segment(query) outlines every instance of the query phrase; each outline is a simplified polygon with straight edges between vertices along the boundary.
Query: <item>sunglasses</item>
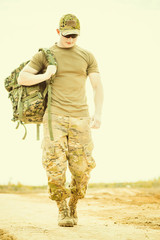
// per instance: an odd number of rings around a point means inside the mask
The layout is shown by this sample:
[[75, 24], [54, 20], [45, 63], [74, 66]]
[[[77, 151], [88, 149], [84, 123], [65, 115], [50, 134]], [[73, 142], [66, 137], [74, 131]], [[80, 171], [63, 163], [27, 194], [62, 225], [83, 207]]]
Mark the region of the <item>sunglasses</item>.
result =
[[69, 37], [74, 38], [75, 38], [79, 35], [77, 34], [71, 34], [64, 36], [65, 35], [61, 35], [66, 38], [71, 38]]

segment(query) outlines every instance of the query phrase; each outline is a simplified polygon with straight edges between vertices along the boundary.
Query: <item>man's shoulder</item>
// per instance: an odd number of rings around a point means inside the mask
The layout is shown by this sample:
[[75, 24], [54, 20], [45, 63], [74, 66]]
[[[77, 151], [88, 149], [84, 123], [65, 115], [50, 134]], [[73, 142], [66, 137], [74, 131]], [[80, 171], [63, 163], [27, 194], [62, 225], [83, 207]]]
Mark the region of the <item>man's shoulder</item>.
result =
[[92, 58], [93, 60], [94, 56], [92, 52], [91, 51], [81, 47], [77, 45], [76, 46], [75, 51], [77, 51], [77, 53], [78, 53], [88, 62], [92, 61], [91, 60]]
[[80, 45], [76, 45], [76, 49], [82, 52], [83, 53], [87, 54], [88, 55], [92, 53], [88, 50], [79, 46]]

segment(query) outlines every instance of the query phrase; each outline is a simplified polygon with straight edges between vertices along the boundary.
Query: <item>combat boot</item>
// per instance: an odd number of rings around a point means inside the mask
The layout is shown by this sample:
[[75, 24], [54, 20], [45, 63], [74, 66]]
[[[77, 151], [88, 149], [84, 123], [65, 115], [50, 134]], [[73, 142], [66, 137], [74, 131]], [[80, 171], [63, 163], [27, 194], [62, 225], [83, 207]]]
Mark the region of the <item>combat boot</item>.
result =
[[61, 200], [63, 201], [57, 201], [57, 205], [59, 210], [58, 219], [58, 225], [62, 227], [73, 227], [74, 225], [72, 218], [70, 218], [69, 213], [69, 209], [68, 209], [66, 200]]
[[74, 225], [77, 225], [78, 222], [77, 209], [76, 210], [77, 206], [78, 199], [76, 197], [72, 196], [71, 197], [69, 203], [70, 217], [72, 218]]

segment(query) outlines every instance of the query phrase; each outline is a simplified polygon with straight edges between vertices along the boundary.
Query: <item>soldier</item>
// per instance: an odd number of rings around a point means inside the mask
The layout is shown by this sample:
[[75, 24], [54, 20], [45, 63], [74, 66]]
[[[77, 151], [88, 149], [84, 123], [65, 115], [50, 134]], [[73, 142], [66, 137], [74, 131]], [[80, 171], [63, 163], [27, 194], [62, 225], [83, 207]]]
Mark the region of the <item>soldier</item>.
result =
[[[100, 79], [100, 75], [96, 60], [92, 53], [76, 45], [77, 40], [80, 33], [80, 23], [77, 17], [72, 14], [66, 14], [60, 19], [59, 28], [56, 30], [59, 36], [59, 41], [54, 44], [50, 49], [54, 54], [57, 61], [58, 69], [53, 65], [48, 65], [43, 52], [39, 52], [34, 55], [31, 60], [24, 68], [21, 72], [18, 79], [18, 84], [29, 86], [48, 80], [52, 75], [56, 74], [52, 87], [52, 98], [51, 107], [52, 125], [54, 141], [50, 140], [48, 124], [48, 111], [45, 112], [43, 122], [44, 135], [42, 144], [43, 154], [42, 161], [48, 177], [48, 189], [50, 198], [56, 201], [59, 210], [58, 221], [58, 226], [73, 226], [77, 224], [78, 219], [76, 210], [78, 199], [84, 198], [91, 170], [96, 166], [94, 158], [92, 157], [93, 143], [91, 133], [91, 128], [98, 129], [101, 124], [101, 118], [103, 99], [103, 87]], [[93, 88], [94, 96], [95, 110], [94, 117], [90, 118], [85, 91], [85, 86], [88, 75]], [[67, 163], [68, 163], [72, 178], [69, 188], [65, 187]], [[70, 198], [68, 204], [67, 203], [67, 198]]]

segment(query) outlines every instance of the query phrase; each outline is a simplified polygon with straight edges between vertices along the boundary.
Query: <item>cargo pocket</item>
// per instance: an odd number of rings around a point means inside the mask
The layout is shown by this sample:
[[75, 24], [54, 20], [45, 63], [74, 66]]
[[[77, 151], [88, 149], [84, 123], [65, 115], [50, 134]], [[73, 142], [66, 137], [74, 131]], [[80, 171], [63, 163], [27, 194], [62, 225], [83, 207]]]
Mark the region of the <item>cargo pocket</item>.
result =
[[96, 164], [94, 158], [92, 157], [92, 153], [94, 146], [93, 142], [92, 142], [88, 143], [88, 144], [84, 146], [84, 156], [86, 160], [88, 168], [89, 169], [91, 170], [96, 167]]
[[42, 163], [43, 167], [47, 169], [50, 165], [52, 160], [54, 157], [55, 153], [55, 149], [53, 145], [52, 143], [52, 145], [44, 138], [42, 141], [41, 147], [42, 149]]

